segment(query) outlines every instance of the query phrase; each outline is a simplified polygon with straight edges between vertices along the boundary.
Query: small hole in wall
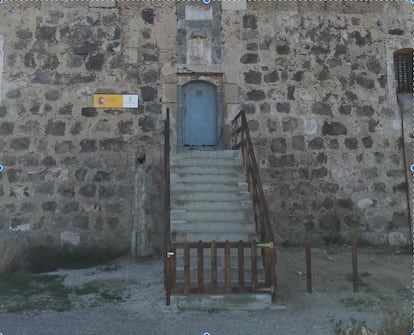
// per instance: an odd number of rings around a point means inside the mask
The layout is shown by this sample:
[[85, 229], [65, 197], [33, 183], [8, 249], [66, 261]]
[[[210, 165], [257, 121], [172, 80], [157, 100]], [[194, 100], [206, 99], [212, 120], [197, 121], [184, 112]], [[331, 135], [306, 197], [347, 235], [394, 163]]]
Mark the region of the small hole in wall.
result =
[[143, 165], [141, 164], [145, 163], [146, 159], [146, 154], [144, 153], [137, 156], [137, 165]]

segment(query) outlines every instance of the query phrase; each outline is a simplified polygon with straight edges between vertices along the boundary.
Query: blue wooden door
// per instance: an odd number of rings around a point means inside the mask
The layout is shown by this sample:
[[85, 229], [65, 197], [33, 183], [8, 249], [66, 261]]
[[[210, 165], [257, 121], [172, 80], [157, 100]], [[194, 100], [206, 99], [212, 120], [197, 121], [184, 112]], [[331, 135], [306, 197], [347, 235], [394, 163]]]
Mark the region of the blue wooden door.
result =
[[191, 82], [184, 86], [183, 91], [183, 144], [186, 146], [212, 146], [216, 145], [217, 131], [216, 92], [215, 86], [206, 82], [196, 81], [195, 82]]

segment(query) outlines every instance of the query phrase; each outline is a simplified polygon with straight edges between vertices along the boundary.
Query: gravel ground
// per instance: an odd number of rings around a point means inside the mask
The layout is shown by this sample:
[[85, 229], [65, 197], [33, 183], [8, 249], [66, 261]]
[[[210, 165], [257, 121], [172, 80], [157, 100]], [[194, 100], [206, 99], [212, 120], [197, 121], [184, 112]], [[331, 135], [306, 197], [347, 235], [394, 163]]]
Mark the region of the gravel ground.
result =
[[349, 325], [352, 319], [364, 321], [371, 327], [375, 328], [379, 326], [381, 314], [389, 308], [394, 309], [399, 308], [403, 313], [411, 311], [412, 294], [411, 285], [411, 265], [412, 259], [410, 255], [380, 254], [367, 250], [360, 253], [360, 270], [364, 279], [361, 283], [361, 292], [352, 294], [352, 284], [349, 279], [349, 253], [346, 248], [331, 251], [328, 256], [319, 250], [314, 250], [313, 265], [314, 291], [311, 295], [305, 293], [305, 287], [303, 250], [294, 248], [279, 250], [279, 294], [277, 304], [287, 306], [284, 310], [269, 310], [249, 312], [236, 311], [232, 312], [173, 312], [164, 304], [163, 277], [162, 261], [158, 260], [136, 261], [128, 259], [119, 260], [108, 265], [78, 270], [60, 270], [50, 274], [62, 276], [64, 286], [68, 288], [78, 288], [93, 283], [100, 288], [110, 288], [116, 293], [117, 301], [96, 301], [97, 292], [69, 296], [73, 303], [68, 311], [58, 312], [45, 308], [38, 310], [35, 306], [18, 313], [7, 312], [4, 305], [0, 313], [0, 331], [5, 335], [12, 335], [121, 334], [165, 334], [202, 335], [207, 332], [212, 335], [251, 334], [302, 334], [313, 335], [334, 334], [334, 324], [340, 320]]

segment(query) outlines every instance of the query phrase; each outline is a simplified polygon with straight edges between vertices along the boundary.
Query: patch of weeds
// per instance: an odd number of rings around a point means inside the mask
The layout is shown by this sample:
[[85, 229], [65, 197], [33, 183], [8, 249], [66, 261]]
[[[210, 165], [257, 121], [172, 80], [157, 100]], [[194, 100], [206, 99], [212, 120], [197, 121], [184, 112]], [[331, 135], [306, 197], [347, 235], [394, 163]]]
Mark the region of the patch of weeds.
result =
[[2, 303], [8, 312], [20, 312], [26, 310], [40, 310], [49, 309], [59, 311], [69, 310], [71, 307], [69, 296], [72, 291], [63, 284], [63, 278], [59, 276], [12, 276], [4, 277], [0, 277], [0, 296], [2, 296]]
[[22, 242], [16, 239], [11, 238], [7, 239], [3, 237], [0, 241], [0, 274], [7, 274], [21, 269], [24, 258], [25, 252], [25, 248]]
[[358, 321], [354, 319], [351, 319], [351, 325], [344, 325], [342, 321], [337, 321], [334, 325], [334, 334], [337, 335], [378, 335], [377, 333], [373, 331], [366, 327], [366, 325], [365, 321]]
[[82, 286], [78, 287], [76, 287], [73, 289], [75, 294], [78, 295], [99, 294], [99, 288], [100, 290], [98, 283], [94, 282], [90, 283], [88, 283]]
[[331, 320], [332, 324], [334, 322], [333, 329], [335, 335], [396, 335], [411, 334], [412, 330], [412, 321], [409, 316], [403, 313], [395, 311], [384, 313], [381, 321], [381, 325], [380, 329], [376, 330], [369, 329], [366, 325], [365, 321], [358, 321], [354, 319], [351, 319], [351, 325], [346, 325], [341, 321], [336, 321]]
[[362, 298], [363, 297], [358, 298], [352, 297], [347, 297], [349, 298], [344, 298], [340, 299], [340, 301], [344, 306], [349, 307], [356, 307], [358, 312], [365, 310], [374, 306], [374, 302], [369, 298], [368, 297]]
[[117, 292], [109, 290], [104, 290], [100, 291], [100, 296], [103, 301], [108, 302], [121, 302], [125, 301], [125, 298], [119, 293], [121, 292]]
[[[364, 287], [368, 285], [364, 280], [364, 278], [371, 276], [371, 274], [367, 272], [363, 272], [365, 273], [359, 273], [358, 276], [358, 285]], [[347, 280], [352, 282], [353, 280], [352, 274], [347, 274], [346, 278]]]
[[123, 295], [121, 290], [105, 287], [102, 283], [98, 282], [91, 282], [79, 287], [74, 288], [74, 292], [77, 296], [88, 295], [95, 295], [96, 299], [102, 302], [112, 303], [117, 302], [122, 302], [126, 300], [126, 297]]
[[406, 314], [401, 312], [393, 311], [389, 311], [383, 314], [380, 332], [379, 331], [378, 335], [392, 335], [411, 334], [412, 330], [412, 319]]

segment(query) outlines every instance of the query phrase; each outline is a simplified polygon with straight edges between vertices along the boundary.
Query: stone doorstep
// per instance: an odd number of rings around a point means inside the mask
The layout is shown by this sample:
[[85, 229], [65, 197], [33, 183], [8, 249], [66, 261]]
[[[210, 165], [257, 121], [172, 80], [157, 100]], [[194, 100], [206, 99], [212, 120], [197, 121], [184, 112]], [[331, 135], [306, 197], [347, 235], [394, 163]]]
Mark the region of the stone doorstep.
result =
[[274, 305], [271, 300], [271, 295], [268, 293], [240, 293], [238, 294], [199, 294], [181, 295], [177, 294], [171, 295], [171, 310], [176, 312], [185, 311], [245, 311], [266, 310], [264, 309], [277, 310], [285, 310], [287, 306], [278, 305]]
[[172, 158], [170, 162], [171, 167], [193, 167], [200, 166], [223, 167], [238, 167], [242, 168], [242, 160], [238, 158], [218, 158], [214, 159], [208, 158]]
[[210, 150], [187, 150], [174, 154], [176, 155], [172, 156], [173, 159], [188, 158], [234, 158], [239, 159], [241, 158], [241, 154], [239, 150], [216, 150], [218, 151]]

